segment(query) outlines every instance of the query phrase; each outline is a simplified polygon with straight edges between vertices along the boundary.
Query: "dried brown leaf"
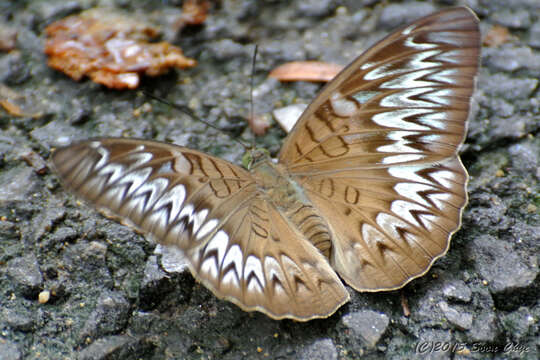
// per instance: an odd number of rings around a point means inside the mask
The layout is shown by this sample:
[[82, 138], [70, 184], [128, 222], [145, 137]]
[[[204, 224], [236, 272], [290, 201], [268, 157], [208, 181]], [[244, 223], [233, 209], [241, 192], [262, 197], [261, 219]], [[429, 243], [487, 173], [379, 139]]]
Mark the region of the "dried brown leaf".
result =
[[404, 316], [407, 317], [409, 317], [411, 313], [410, 310], [406, 296], [405, 296], [402, 291], [400, 295], [401, 300], [401, 304]]
[[485, 35], [483, 40], [483, 44], [489, 47], [497, 47], [511, 40], [511, 35], [508, 28], [498, 25], [493, 25], [488, 31]]
[[2, 23], [0, 23], [0, 51], [4, 52], [8, 52], [12, 50], [16, 47], [17, 32], [15, 29], [11, 28], [6, 25]]
[[20, 159], [21, 159], [26, 162], [29, 166], [33, 167], [34, 169], [37, 174], [42, 175], [46, 173], [48, 169], [47, 165], [45, 161], [40, 155], [35, 152], [31, 150], [25, 150], [20, 153]]
[[108, 9], [99, 8], [86, 11], [76, 16], [70, 16], [49, 25], [45, 30], [48, 37], [44, 51], [49, 56], [48, 65], [65, 73], [77, 81], [86, 75], [96, 82], [111, 88], [121, 89], [128, 88], [132, 89], [138, 87], [140, 74], [155, 76], [166, 72], [172, 67], [181, 68], [192, 67], [196, 65], [196, 60], [184, 57], [181, 49], [165, 42], [153, 43], [147, 42], [158, 34], [158, 30], [149, 25]]
[[248, 123], [251, 130], [255, 135], [260, 136], [264, 135], [270, 126], [271, 122], [268, 116], [262, 115], [254, 115], [247, 118], [248, 122]]
[[203, 23], [206, 19], [210, 4], [205, 0], [184, 0], [182, 8], [182, 19], [184, 24], [189, 25], [199, 25]]
[[26, 117], [37, 118], [43, 115], [41, 110], [28, 98], [22, 95], [8, 87], [0, 83], [0, 105], [9, 115], [19, 117]]
[[7, 99], [0, 99], [0, 104], [9, 115], [21, 117], [25, 115], [24, 114], [21, 108], [16, 104]]
[[343, 68], [343, 66], [335, 64], [316, 61], [295, 61], [293, 62], [286, 63], [277, 67], [270, 72], [269, 76], [277, 79], [281, 81], [302, 81], [323, 82], [327, 82], [334, 78]]

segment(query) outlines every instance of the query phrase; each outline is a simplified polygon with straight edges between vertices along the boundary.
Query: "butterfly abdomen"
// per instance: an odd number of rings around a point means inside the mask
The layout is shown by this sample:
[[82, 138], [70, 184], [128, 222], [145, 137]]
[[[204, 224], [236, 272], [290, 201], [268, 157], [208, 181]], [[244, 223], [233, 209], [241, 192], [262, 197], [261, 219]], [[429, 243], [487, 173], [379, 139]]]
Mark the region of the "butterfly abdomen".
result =
[[330, 232], [325, 220], [319, 215], [313, 206], [299, 203], [297, 207], [287, 212], [287, 217], [298, 231], [328, 259], [330, 258], [332, 245]]

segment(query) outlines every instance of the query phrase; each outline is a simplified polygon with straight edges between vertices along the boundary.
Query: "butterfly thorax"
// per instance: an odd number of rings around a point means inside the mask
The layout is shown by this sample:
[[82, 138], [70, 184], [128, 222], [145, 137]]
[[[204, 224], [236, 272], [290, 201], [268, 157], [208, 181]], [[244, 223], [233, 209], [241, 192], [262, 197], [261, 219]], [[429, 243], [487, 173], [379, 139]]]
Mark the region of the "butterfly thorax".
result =
[[260, 159], [255, 163], [251, 169], [251, 173], [256, 181], [262, 197], [276, 208], [283, 216], [287, 220], [316, 247], [326, 256], [329, 257], [331, 249], [331, 238], [329, 229], [327, 223], [320, 215], [306, 195], [302, 187], [297, 180], [290, 175], [282, 164], [274, 164], [268, 155], [265, 159]]
[[279, 164], [275, 164], [269, 159], [257, 162], [251, 169], [252, 174], [255, 179], [257, 184], [260, 189], [279, 210], [283, 210], [291, 208], [297, 203], [307, 204], [309, 202], [302, 189], [286, 172], [285, 168]]

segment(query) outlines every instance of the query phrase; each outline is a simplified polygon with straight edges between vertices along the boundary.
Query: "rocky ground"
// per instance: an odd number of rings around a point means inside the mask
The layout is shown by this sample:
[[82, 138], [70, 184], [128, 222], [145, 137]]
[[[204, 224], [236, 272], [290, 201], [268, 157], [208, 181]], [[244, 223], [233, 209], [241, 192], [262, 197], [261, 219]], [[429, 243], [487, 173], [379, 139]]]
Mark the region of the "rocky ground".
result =
[[[167, 31], [168, 21], [181, 7], [178, 1], [14, 1], [0, 2], [0, 37], [18, 36], [13, 50], [0, 53], [1, 99], [14, 98], [25, 112], [22, 117], [0, 112], [0, 359], [345, 359], [368, 358], [410, 359], [419, 356], [432, 359], [539, 359], [539, 323], [540, 171], [540, 95], [540, 2], [533, 0], [508, 0], [421, 1], [326, 0], [273, 1], [225, 0], [213, 5], [205, 25], [185, 28], [178, 37]], [[96, 6], [112, 6], [163, 26], [164, 37], [200, 63], [194, 68], [143, 81], [144, 88], [190, 108], [204, 119], [247, 139], [252, 136], [244, 119], [249, 113], [249, 90], [253, 44], [260, 44], [254, 79], [256, 112], [267, 115], [275, 107], [311, 101], [321, 86], [310, 83], [283, 84], [267, 78], [269, 70], [286, 61], [312, 59], [345, 64], [396, 26], [457, 2], [469, 5], [479, 15], [484, 36], [497, 24], [510, 32], [501, 43], [484, 46], [475, 109], [461, 158], [470, 172], [469, 204], [464, 213], [463, 226], [454, 237], [448, 254], [437, 262], [428, 274], [398, 291], [370, 295], [349, 290], [353, 300], [328, 319], [308, 322], [274, 321], [259, 313], [246, 313], [230, 303], [219, 300], [187, 273], [165, 273], [153, 245], [127, 228], [106, 219], [64, 192], [55, 176], [44, 168], [52, 147], [60, 137], [125, 136], [162, 140], [184, 145], [234, 161], [241, 159], [243, 149], [224, 135], [134, 91], [112, 91], [87, 80], [76, 82], [47, 66], [43, 51], [45, 26], [63, 17]], [[275, 155], [285, 134], [274, 124], [266, 135], [256, 139]], [[410, 315], [405, 317], [401, 299], [407, 299]]]

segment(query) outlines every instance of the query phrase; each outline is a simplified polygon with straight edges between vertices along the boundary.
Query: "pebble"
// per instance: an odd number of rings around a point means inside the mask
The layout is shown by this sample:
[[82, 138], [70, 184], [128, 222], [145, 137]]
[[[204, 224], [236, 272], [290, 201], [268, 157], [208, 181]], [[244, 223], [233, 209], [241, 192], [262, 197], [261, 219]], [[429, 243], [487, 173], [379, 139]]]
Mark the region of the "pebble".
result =
[[3, 360], [18, 360], [22, 359], [22, 355], [17, 344], [8, 340], [0, 339], [0, 359]]
[[170, 273], [183, 273], [189, 270], [188, 265], [188, 261], [181, 250], [173, 246], [166, 246], [158, 244], [153, 252], [161, 255], [161, 264], [164, 270]]
[[27, 297], [34, 297], [39, 289], [43, 281], [43, 279], [37, 259], [33, 254], [27, 254], [27, 255], [10, 260], [7, 264], [7, 271], [9, 275], [16, 284], [23, 295]]
[[502, 9], [493, 14], [493, 21], [503, 26], [513, 29], [520, 29], [529, 28], [531, 24], [531, 13], [524, 9], [512, 10], [508, 9], [502, 10]]
[[16, 201], [20, 202], [27, 201], [36, 184], [37, 176], [32, 168], [26, 165], [24, 166], [19, 166], [4, 172], [0, 176], [0, 187], [3, 191], [0, 191], [0, 203], [16, 202]]
[[469, 335], [472, 341], [487, 343], [493, 343], [499, 335], [500, 332], [498, 326], [497, 319], [494, 312], [488, 309], [484, 311], [478, 313], [473, 321], [472, 327], [469, 330]]
[[470, 302], [472, 293], [469, 287], [465, 283], [464, 281], [460, 280], [450, 280], [445, 283], [442, 290], [445, 297], [449, 300], [455, 300], [463, 302]]
[[[11, 86], [16, 85], [22, 84], [30, 78], [30, 72], [28, 66], [24, 66], [24, 58], [20, 51], [12, 51], [0, 57], [0, 83]], [[17, 41], [20, 42], [20, 39]]]
[[512, 157], [512, 162], [513, 168], [521, 172], [530, 172], [533, 176], [540, 167], [540, 153], [538, 150], [538, 142], [527, 141], [525, 142], [521, 142], [513, 145], [508, 148], [509, 153]]
[[148, 258], [145, 266], [143, 278], [139, 292], [140, 304], [141, 307], [146, 310], [152, 309], [163, 297], [165, 293], [170, 291], [172, 287], [169, 276], [159, 267], [157, 256], [153, 255]]
[[534, 78], [515, 78], [503, 73], [498, 73], [490, 75], [486, 75], [480, 78], [478, 86], [488, 95], [493, 96], [499, 96], [511, 100], [529, 98], [538, 86], [539, 80]]
[[41, 291], [38, 296], [38, 300], [40, 304], [44, 304], [48, 302], [50, 298], [50, 291], [46, 290], [42, 291]]
[[520, 114], [509, 117], [505, 117], [495, 116], [490, 119], [490, 127], [492, 127], [491, 133], [494, 138], [499, 138], [514, 139], [516, 140], [522, 138], [527, 134], [528, 130], [529, 119], [525, 118]]
[[495, 294], [502, 293], [509, 294], [514, 290], [526, 288], [532, 285], [537, 276], [539, 271], [538, 266], [531, 266], [516, 252], [511, 244], [496, 238], [490, 235], [486, 234], [476, 238], [471, 242], [470, 251], [474, 255], [475, 263], [475, 267], [482, 277], [488, 282], [490, 291]]
[[101, 294], [94, 309], [89, 316], [83, 327], [80, 334], [80, 338], [83, 339], [89, 337], [93, 339], [102, 337], [120, 330], [124, 327], [129, 317], [130, 304], [120, 292], [107, 291]]
[[337, 360], [338, 356], [337, 350], [334, 344], [331, 339], [327, 338], [323, 338], [313, 342], [302, 349], [299, 359], [304, 360]]
[[379, 20], [379, 27], [391, 29], [403, 24], [411, 22], [421, 17], [435, 12], [435, 8], [433, 4], [421, 2], [408, 2], [410, 3], [396, 4], [390, 4], [384, 7], [383, 8]]
[[484, 62], [488, 68], [490, 68], [495, 71], [504, 71], [511, 72], [522, 69], [528, 69], [534, 71], [540, 71], [540, 54], [532, 52], [531, 48], [523, 46], [523, 47], [512, 45], [508, 45], [497, 48], [483, 48], [483, 54]]
[[228, 39], [224, 39], [213, 43], [210, 49], [212, 57], [217, 61], [228, 61], [234, 58], [245, 58], [250, 56], [251, 48], [243, 45], [232, 40]]
[[[1, 314], [4, 320], [5, 320], [9, 327], [15, 330], [28, 332], [32, 330], [35, 322], [32, 314], [29, 310], [22, 308], [6, 308], [2, 310]], [[0, 360], [1, 358], [1, 352], [0, 354]]]
[[505, 329], [507, 333], [511, 335], [512, 340], [517, 341], [523, 340], [526, 336], [530, 335], [534, 336], [534, 333], [538, 334], [538, 318], [536, 318], [535, 314], [531, 312], [531, 310], [525, 307], [521, 307], [515, 311], [505, 314], [502, 317], [501, 325]]
[[540, 20], [537, 21], [537, 22], [532, 25], [529, 31], [529, 41], [528, 43], [531, 47], [540, 48]]
[[[417, 335], [417, 341], [415, 345], [415, 349], [425, 352], [425, 349], [429, 349], [426, 357], [420, 355], [417, 351], [414, 355], [401, 357], [403, 359], [414, 359], [421, 358], [419, 359], [439, 360], [439, 359], [443, 360], [452, 359], [451, 353], [448, 348], [442, 349], [442, 348], [437, 351], [431, 350], [433, 346], [443, 346], [446, 344], [451, 344], [453, 339], [452, 332], [445, 329], [444, 330], [440, 329], [427, 327], [421, 330]], [[422, 347], [417, 347], [421, 345], [427, 345], [427, 347], [422, 351]]]
[[438, 305], [444, 314], [446, 318], [450, 323], [454, 325], [460, 329], [470, 329], [472, 326], [473, 318], [472, 314], [460, 311], [448, 305], [448, 303], [441, 301]]
[[[102, 360], [114, 358], [134, 358], [129, 356], [125, 352], [131, 353], [130, 348], [136, 340], [136, 339], [126, 335], [117, 335], [99, 339], [78, 353], [77, 359], [82, 360]], [[123, 352], [125, 356], [118, 356]]]
[[329, 15], [333, 10], [335, 6], [334, 1], [330, 0], [305, 0], [297, 3], [297, 9], [300, 14], [304, 16], [320, 17]]
[[307, 107], [307, 104], [293, 104], [283, 107], [274, 109], [272, 113], [274, 117], [281, 127], [288, 133], [293, 128], [300, 116], [304, 111]]
[[361, 311], [350, 313], [343, 316], [342, 321], [344, 325], [352, 330], [355, 335], [360, 336], [369, 347], [374, 347], [384, 334], [389, 324], [389, 319], [386, 314], [369, 310]]

